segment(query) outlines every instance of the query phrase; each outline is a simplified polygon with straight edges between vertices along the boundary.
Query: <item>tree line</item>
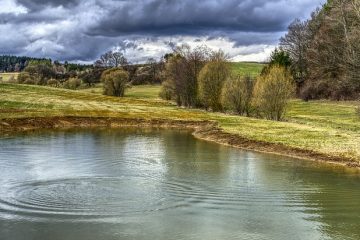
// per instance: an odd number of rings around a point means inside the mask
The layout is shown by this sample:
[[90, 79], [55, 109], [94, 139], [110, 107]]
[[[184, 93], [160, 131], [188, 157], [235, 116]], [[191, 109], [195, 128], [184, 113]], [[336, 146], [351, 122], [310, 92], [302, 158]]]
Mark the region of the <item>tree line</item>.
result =
[[192, 49], [187, 45], [183, 45], [173, 50], [175, 51], [166, 58], [165, 71], [166, 80], [162, 83], [161, 97], [168, 100], [174, 100], [180, 106], [191, 108], [202, 108], [208, 111], [221, 112], [229, 112], [241, 115], [259, 117], [274, 120], [282, 120], [284, 116], [288, 102], [295, 92], [295, 85], [290, 71], [284, 67], [277, 64], [270, 66], [267, 71], [257, 78], [235, 75], [231, 71], [227, 55], [221, 51], [213, 51], [205, 46], [203, 46]]
[[277, 58], [272, 58], [273, 62], [277, 62], [282, 61], [282, 65], [289, 68], [297, 85], [297, 92], [300, 97], [305, 100], [317, 99], [350, 100], [358, 99], [360, 96], [360, 1], [356, 0], [329, 0], [323, 6], [312, 13], [311, 18], [305, 21], [296, 20], [288, 27], [288, 32], [280, 41], [280, 47], [275, 54]]
[[[284, 67], [274, 63], [266, 72], [256, 79], [249, 76], [239, 76], [232, 73], [228, 56], [220, 50], [214, 51], [204, 45], [193, 49], [188, 45], [184, 44], [174, 49], [172, 53], [166, 54], [158, 64], [157, 62], [158, 69], [154, 69], [154, 75], [158, 74], [162, 84], [160, 95], [163, 99], [176, 101], [177, 105], [189, 108], [201, 108], [208, 111], [219, 112], [229, 112], [241, 115], [259, 117], [274, 120], [282, 120], [284, 116], [288, 102], [293, 95], [295, 90], [295, 85], [293, 79], [289, 70]], [[107, 68], [102, 74], [100, 78], [103, 84], [103, 92], [105, 95], [123, 97], [127, 88], [132, 84], [130, 66], [122, 55], [108, 53], [104, 55], [95, 63], [98, 67]], [[151, 63], [146, 66], [151, 68]]]
[[121, 52], [111, 51], [105, 53], [91, 65], [77, 65], [42, 59], [31, 60], [20, 74], [16, 80], [17, 83], [43, 85], [73, 89], [77, 89], [81, 87], [90, 87], [97, 83], [102, 83], [103, 95], [123, 97], [127, 88], [132, 85], [148, 83], [162, 83], [161, 97], [168, 100], [173, 100], [180, 106], [191, 108], [202, 108], [208, 111], [221, 112], [230, 112], [241, 115], [260, 117], [275, 120], [283, 120], [287, 104], [293, 93], [294, 86], [292, 77], [289, 70], [278, 64], [274, 64], [260, 77], [255, 79], [249, 76], [237, 76], [232, 74], [227, 55], [220, 50], [214, 51], [204, 45], [193, 49], [185, 44], [174, 49], [172, 53], [167, 54], [158, 61], [149, 58], [145, 64], [137, 65], [130, 64], [126, 58]]
[[35, 58], [23, 56], [18, 56], [2, 55], [4, 56], [0, 56], [0, 72], [20, 72], [24, 70], [28, 65], [30, 62], [35, 61], [51, 61], [50, 59], [40, 58]]
[[10, 81], [23, 84], [46, 85], [54, 87], [61, 87], [71, 89], [76, 89], [80, 87], [90, 87], [102, 81], [102, 76], [104, 72], [110, 69], [117, 68], [126, 71], [128, 75], [128, 79], [132, 85], [162, 83], [162, 69], [164, 65], [162, 61], [157, 61], [151, 57], [145, 64], [131, 64], [121, 52], [115, 51], [109, 51], [100, 56], [101, 57], [92, 64], [87, 65], [83, 64], [68, 63], [67, 60], [63, 63], [49, 59], [23, 58], [28, 60], [24, 63], [24, 67], [20, 69], [20, 73], [17, 79], [13, 79]]

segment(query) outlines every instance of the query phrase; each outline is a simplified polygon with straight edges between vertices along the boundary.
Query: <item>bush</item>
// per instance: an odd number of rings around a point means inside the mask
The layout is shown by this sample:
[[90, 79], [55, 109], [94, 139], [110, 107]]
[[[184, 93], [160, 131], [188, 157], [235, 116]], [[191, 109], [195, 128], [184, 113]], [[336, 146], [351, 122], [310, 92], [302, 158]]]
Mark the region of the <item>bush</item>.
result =
[[[95, 68], [93, 69], [89, 69], [84, 72], [80, 75], [80, 77], [85, 84], [89, 87], [95, 85], [96, 83], [100, 83], [101, 76], [104, 71], [104, 68]], [[71, 73], [70, 71], [70, 75], [74, 75]], [[76, 71], [75, 74], [76, 76]]]
[[121, 69], [117, 68], [115, 68], [104, 71], [101, 77], [102, 82], [104, 83], [103, 86], [103, 91], [104, 95], [122, 97], [124, 96], [126, 87], [127, 87], [129, 79], [129, 76], [127, 72]]
[[48, 80], [55, 77], [55, 71], [52, 69], [51, 64], [45, 63], [32, 63], [34, 64], [30, 64], [23, 70], [29, 74], [31, 78], [35, 80], [36, 84], [41, 85], [46, 85]]
[[164, 99], [165, 100], [173, 100], [173, 99], [175, 95], [175, 88], [173, 83], [169, 80], [162, 82], [162, 87], [160, 92], [159, 94], [160, 98]]
[[183, 45], [179, 47], [168, 57], [165, 68], [165, 75], [167, 79], [171, 80], [174, 84], [174, 91], [175, 95], [174, 99], [179, 106], [192, 107], [197, 107], [201, 106], [199, 99], [199, 83], [198, 79], [200, 71], [209, 59], [209, 53], [211, 52], [208, 48], [204, 47], [198, 47], [192, 50], [189, 45]]
[[[18, 76], [17, 81], [19, 82], [17, 83], [23, 84], [21, 83], [27, 84], [24, 82], [29, 82], [31, 79], [32, 81], [32, 79], [29, 73], [27, 72], [21, 72]], [[35, 81], [34, 82], [35, 84]]]
[[22, 83], [25, 84], [32, 85], [36, 85], [37, 83], [34, 79], [30, 78], [26, 80]]
[[69, 79], [63, 83], [63, 87], [67, 89], [70, 89], [75, 90], [79, 87], [81, 86], [81, 80], [77, 78], [71, 78]]
[[267, 118], [267, 119], [279, 121], [283, 119], [286, 109], [288, 102], [293, 95], [295, 91], [295, 85], [290, 73], [282, 67], [275, 65], [269, 69], [269, 72], [259, 77], [255, 85], [254, 90], [254, 97], [253, 102], [255, 106], [259, 116]]
[[222, 103], [225, 109], [230, 110], [237, 113], [237, 114], [242, 115], [250, 116], [252, 107], [251, 104], [255, 80], [248, 76], [244, 77], [238, 76], [228, 79], [225, 83], [222, 95]]
[[354, 99], [357, 97], [356, 93], [349, 84], [345, 84], [341, 81], [329, 80], [325, 78], [314, 81], [306, 81], [303, 87], [300, 92], [300, 96], [304, 101], [319, 99], [325, 99], [338, 100], [336, 101], [343, 100], [349, 100]]
[[54, 79], [51, 79], [47, 81], [47, 85], [53, 87], [59, 87], [60, 86], [60, 82], [58, 80]]
[[223, 54], [219, 52], [217, 56], [210, 62], [205, 65], [202, 69], [199, 74], [199, 94], [201, 102], [205, 107], [206, 109], [210, 108], [214, 111], [222, 111], [221, 97], [222, 89], [225, 82], [230, 74], [230, 69], [228, 63], [227, 63]]

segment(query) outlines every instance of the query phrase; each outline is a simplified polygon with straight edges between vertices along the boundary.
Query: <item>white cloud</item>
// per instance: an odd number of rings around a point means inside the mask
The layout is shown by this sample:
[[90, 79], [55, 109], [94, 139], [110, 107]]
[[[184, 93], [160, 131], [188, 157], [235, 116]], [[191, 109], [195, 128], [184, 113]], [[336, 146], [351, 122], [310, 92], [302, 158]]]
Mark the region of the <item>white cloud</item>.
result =
[[64, 52], [65, 48], [61, 45], [48, 40], [38, 40], [26, 46], [24, 49], [29, 55], [34, 55], [34, 53], [35, 53], [39, 54], [37, 55], [43, 57], [47, 57], [50, 55], [57, 55], [60, 53]]
[[0, 14], [3, 13], [11, 13], [16, 15], [21, 14], [27, 13], [28, 9], [23, 6], [19, 5], [14, 1], [16, 0], [0, 0]]
[[241, 53], [233, 57], [232, 58], [231, 60], [235, 62], [247, 61], [256, 62], [263, 62], [268, 60], [271, 53], [275, 48], [277, 46], [271, 45], [256, 45], [252, 47], [255, 47], [257, 50], [257, 52], [253, 53]]
[[[214, 38], [210, 39], [207, 37], [179, 36], [174, 37], [143, 38], [138, 38], [131, 41], [125, 40], [119, 45], [127, 46], [131, 43], [133, 47], [127, 47], [123, 48], [125, 54], [131, 62], [136, 63], [144, 62], [147, 58], [154, 57], [158, 58], [172, 51], [172, 47], [168, 43], [174, 43], [177, 47], [183, 44], [187, 44], [194, 48], [205, 45], [215, 51], [222, 50], [229, 55], [231, 61], [255, 61], [259, 62], [266, 61], [276, 45], [256, 44], [245, 46], [238, 46], [235, 41], [225, 37]], [[121, 49], [121, 47], [116, 47], [113, 49]]]

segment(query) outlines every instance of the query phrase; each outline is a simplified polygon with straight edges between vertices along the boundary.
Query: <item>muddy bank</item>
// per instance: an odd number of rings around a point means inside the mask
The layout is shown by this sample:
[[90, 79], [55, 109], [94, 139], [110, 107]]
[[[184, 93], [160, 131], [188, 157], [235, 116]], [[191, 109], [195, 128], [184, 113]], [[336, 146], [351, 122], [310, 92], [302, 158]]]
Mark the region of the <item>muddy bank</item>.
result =
[[150, 120], [142, 119], [116, 118], [92, 117], [41, 117], [39, 118], [4, 119], [0, 120], [0, 135], [9, 134], [40, 129], [53, 129], [76, 128], [87, 128], [104, 127], [108, 128], [127, 127], [139, 127], [170, 128], [177, 128], [195, 130], [202, 128], [206, 129], [214, 127], [215, 123], [208, 121], [189, 121], [154, 119]]
[[247, 139], [235, 134], [227, 133], [218, 127], [217, 122], [205, 121], [188, 121], [178, 120], [156, 119], [149, 120], [141, 119], [113, 118], [98, 118], [76, 117], [50, 117], [48, 118], [5, 119], [0, 120], [0, 135], [7, 135], [19, 132], [30, 131], [41, 129], [60, 129], [83, 128], [95, 128], [99, 127], [110, 128], [130, 127], [153, 128], [172, 128], [192, 130], [194, 136], [200, 139], [239, 148], [252, 151], [276, 154], [297, 158], [326, 162], [360, 169], [360, 162], [341, 157], [333, 156], [302, 149], [294, 148], [283, 145]]

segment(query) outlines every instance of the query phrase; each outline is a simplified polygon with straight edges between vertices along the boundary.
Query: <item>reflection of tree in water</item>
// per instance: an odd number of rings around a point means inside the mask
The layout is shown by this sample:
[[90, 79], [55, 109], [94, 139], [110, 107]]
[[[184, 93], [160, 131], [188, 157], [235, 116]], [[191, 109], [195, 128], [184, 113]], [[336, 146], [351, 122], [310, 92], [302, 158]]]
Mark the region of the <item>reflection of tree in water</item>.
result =
[[[319, 231], [333, 239], [360, 239], [360, 176], [352, 171], [348, 172], [342, 167], [329, 166], [325, 164], [311, 162], [300, 160], [287, 160], [285, 157], [271, 156], [269, 154], [267, 164], [259, 164], [257, 169], [262, 177], [262, 182], [276, 189], [276, 185], [280, 189], [285, 187], [284, 192], [287, 192], [284, 196], [292, 203], [295, 210], [305, 213], [307, 216], [306, 220], [310, 221], [314, 224], [319, 223]], [[297, 206], [300, 202], [304, 203]]]
[[[69, 147], [73, 154], [94, 155], [91, 159], [95, 163], [82, 166], [73, 162], [74, 166], [84, 167], [84, 172], [95, 171], [99, 174], [115, 175], [127, 174], [131, 175], [146, 174], [153, 177], [152, 184], [159, 184], [165, 196], [169, 182], [181, 184], [221, 195], [225, 195], [232, 191], [239, 200], [246, 200], [246, 212], [242, 207], [240, 202], [238, 206], [242, 220], [248, 219], [240, 224], [245, 230], [256, 227], [259, 231], [263, 229], [276, 229], [280, 225], [292, 231], [297, 232], [308, 230], [313, 234], [321, 233], [326, 236], [337, 239], [360, 239], [360, 198], [359, 177], [350, 176], [338, 169], [327, 169], [325, 165], [318, 165], [314, 163], [287, 159], [283, 157], [259, 154], [231, 149], [220, 145], [197, 140], [186, 131], [160, 131], [137, 129], [119, 130], [97, 130], [86, 133], [77, 134], [73, 132], [64, 133], [55, 133], [53, 143], [63, 145], [65, 150]], [[275, 213], [278, 206], [284, 207], [289, 206], [288, 213]], [[269, 223], [268, 218], [261, 218], [260, 212], [275, 220]], [[257, 202], [269, 196], [268, 203]], [[206, 196], [196, 198], [206, 200]]]
[[213, 176], [224, 175], [229, 167], [228, 162], [228, 151], [221, 151], [222, 146], [220, 145], [198, 140], [193, 137], [188, 131], [181, 132], [177, 131], [168, 132], [164, 131], [161, 136], [166, 144], [164, 158], [164, 163], [167, 165], [168, 169], [167, 175], [172, 177], [185, 178], [199, 178], [199, 180]]
[[[143, 238], [168, 239], [170, 235], [175, 239], [189, 239], [193, 236], [200, 236], [204, 239], [235, 239], [240, 236], [250, 239], [290, 239], [359, 239], [360, 205], [359, 177], [354, 176], [310, 162], [294, 160], [282, 157], [243, 151], [195, 139], [186, 131], [170, 131], [133, 129], [120, 129], [87, 130], [56, 132], [45, 132], [24, 138], [20, 137], [1, 146], [5, 149], [23, 148], [29, 140], [28, 146], [7, 161], [3, 161], [3, 167], [21, 169], [21, 179], [38, 177], [35, 173], [41, 172], [40, 178], [82, 179], [87, 176], [114, 178], [119, 184], [110, 185], [110, 193], [120, 206], [129, 199], [129, 208], [149, 209], [152, 211], [129, 217], [138, 223], [116, 224], [116, 228], [105, 224], [93, 228], [108, 234], [123, 233], [130, 229], [137, 229], [132, 233]], [[13, 231], [9, 232], [0, 231], [7, 236], [14, 234], [17, 229], [37, 227], [41, 231], [39, 225], [22, 222], [20, 225], [11, 225]], [[96, 181], [96, 190], [106, 190], [107, 186]], [[3, 178], [15, 177], [13, 171], [5, 171]], [[11, 163], [20, 158], [16, 166]], [[129, 219], [121, 215], [122, 220]], [[0, 226], [8, 223], [2, 221]], [[106, 199], [106, 205], [111, 200]]]
[[322, 222], [324, 227], [321, 229], [334, 239], [360, 239], [360, 176], [347, 176], [340, 172], [321, 170], [320, 168], [315, 171], [304, 171], [298, 174], [298, 178], [302, 178], [305, 185], [314, 185], [319, 190], [315, 192], [310, 192], [303, 195], [304, 200], [309, 204], [309, 207], [315, 206], [317, 207], [309, 211], [318, 215], [318, 218], [312, 220]]

